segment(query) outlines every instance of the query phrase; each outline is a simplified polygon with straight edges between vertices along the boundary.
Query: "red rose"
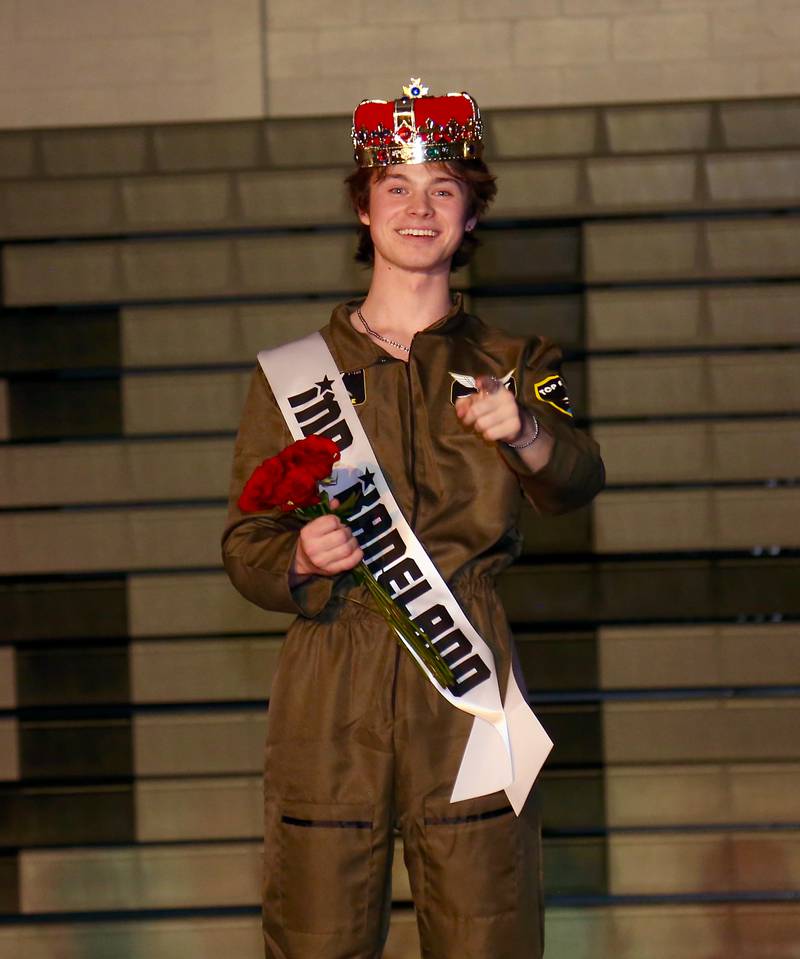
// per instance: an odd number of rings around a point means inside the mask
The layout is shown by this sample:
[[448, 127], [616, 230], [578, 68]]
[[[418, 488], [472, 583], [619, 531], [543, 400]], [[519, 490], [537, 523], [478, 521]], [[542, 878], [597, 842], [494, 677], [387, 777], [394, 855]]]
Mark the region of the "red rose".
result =
[[255, 512], [267, 510], [278, 504], [274, 500], [274, 492], [284, 475], [284, 468], [278, 456], [266, 459], [255, 469], [245, 485], [237, 504], [241, 512]]
[[278, 456], [286, 468], [299, 465], [302, 465], [304, 456], [303, 451], [303, 439], [292, 443], [279, 452]]
[[336, 444], [326, 437], [311, 435], [304, 442], [304, 451], [306, 455], [306, 467], [313, 472], [317, 479], [321, 480], [330, 477], [333, 471], [334, 463], [339, 460], [341, 454]]
[[282, 511], [287, 512], [298, 508], [319, 504], [320, 498], [316, 478], [310, 471], [301, 466], [297, 466], [286, 471], [282, 479], [275, 489], [273, 494], [275, 505], [279, 505]]
[[315, 453], [323, 453], [331, 457], [334, 462], [340, 458], [340, 451], [336, 443], [324, 436], [316, 435], [311, 435], [301, 442], [305, 450]]
[[285, 512], [306, 506], [315, 505], [321, 502], [317, 483], [329, 477], [333, 470], [333, 465], [341, 456], [336, 443], [324, 437], [314, 435], [291, 444], [275, 456], [265, 460], [256, 468], [246, 484], [238, 502], [239, 509], [243, 512], [256, 512], [278, 507]]
[[325, 437], [313, 435], [301, 440], [297, 441], [284, 449], [279, 455], [285, 468], [301, 467], [312, 473], [317, 480], [327, 479], [332, 473], [333, 465], [340, 457], [339, 449], [334, 442]]

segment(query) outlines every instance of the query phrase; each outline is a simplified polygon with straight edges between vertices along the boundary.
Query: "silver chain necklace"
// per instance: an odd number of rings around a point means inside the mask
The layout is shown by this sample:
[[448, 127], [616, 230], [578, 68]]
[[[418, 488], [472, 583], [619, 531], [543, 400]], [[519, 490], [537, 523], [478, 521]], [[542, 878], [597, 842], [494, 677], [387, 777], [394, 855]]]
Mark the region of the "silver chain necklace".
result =
[[386, 337], [372, 329], [367, 322], [361, 311], [360, 307], [357, 306], [356, 311], [358, 318], [362, 323], [367, 333], [371, 336], [385, 343], [401, 350], [406, 353], [410, 354], [410, 347], [390, 338]]

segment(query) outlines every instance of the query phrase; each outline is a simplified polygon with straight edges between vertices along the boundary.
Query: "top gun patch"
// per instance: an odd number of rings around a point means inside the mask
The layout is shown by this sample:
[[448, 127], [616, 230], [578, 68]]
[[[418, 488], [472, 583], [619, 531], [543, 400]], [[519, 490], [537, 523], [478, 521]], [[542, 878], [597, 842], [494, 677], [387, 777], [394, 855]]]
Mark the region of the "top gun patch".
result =
[[366, 400], [366, 390], [365, 375], [364, 368], [342, 373], [342, 381], [350, 397], [353, 406], [358, 406], [364, 404]]
[[535, 398], [552, 406], [560, 412], [573, 418], [573, 416], [567, 391], [563, 378], [558, 374], [551, 374], [534, 384], [534, 392]]
[[[449, 374], [453, 380], [450, 393], [450, 402], [454, 405], [459, 398], [473, 394], [478, 392], [478, 388], [475, 382], [475, 378], [466, 374], [455, 373], [450, 370]], [[514, 375], [514, 368], [500, 378], [503, 385], [516, 397], [517, 393], [516, 382]]]

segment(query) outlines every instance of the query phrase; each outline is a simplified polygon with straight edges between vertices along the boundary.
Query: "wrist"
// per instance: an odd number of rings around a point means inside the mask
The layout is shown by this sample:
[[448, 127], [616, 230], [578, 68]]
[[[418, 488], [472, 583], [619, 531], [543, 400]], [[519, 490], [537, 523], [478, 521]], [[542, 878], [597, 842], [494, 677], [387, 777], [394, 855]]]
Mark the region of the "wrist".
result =
[[290, 570], [288, 578], [290, 591], [302, 585], [314, 577], [310, 574], [302, 574], [298, 573], [294, 570]]
[[315, 574], [316, 568], [307, 556], [301, 539], [299, 538], [289, 572], [291, 579], [298, 583], [303, 581], [309, 578]]
[[540, 429], [537, 418], [530, 412], [521, 408], [520, 411], [520, 428], [516, 436], [504, 441], [506, 445], [513, 449], [519, 450], [527, 448], [533, 445], [539, 437]]

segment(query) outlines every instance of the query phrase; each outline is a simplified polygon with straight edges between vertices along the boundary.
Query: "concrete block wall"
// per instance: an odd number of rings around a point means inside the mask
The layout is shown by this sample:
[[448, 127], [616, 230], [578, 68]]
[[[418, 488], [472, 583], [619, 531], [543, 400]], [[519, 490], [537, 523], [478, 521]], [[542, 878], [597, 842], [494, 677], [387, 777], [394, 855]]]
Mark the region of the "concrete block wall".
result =
[[270, 116], [337, 112], [360, 96], [392, 97], [402, 72], [425, 76], [435, 90], [469, 88], [486, 108], [641, 100], [693, 99], [718, 96], [756, 96], [796, 92], [800, 77], [796, 54], [800, 30], [799, 5], [781, 0], [506, 0], [490, 4], [479, 0], [449, 0], [435, 4], [405, 3], [399, 12], [374, 4], [344, 3], [345, 16], [333, 18], [328, 2], [310, 3], [314, 14], [298, 24], [290, 0], [275, 0], [267, 9], [266, 109]]
[[393, 97], [411, 74], [423, 76], [434, 92], [468, 88], [486, 108], [787, 95], [800, 92], [800, 6], [792, 0], [496, 0], [441, 0], [388, 6], [366, 0], [309, 0], [301, 6], [289, 0], [0, 0], [0, 129], [345, 114], [363, 96]]
[[97, 125], [166, 120], [208, 120], [261, 115], [263, 108], [262, 16], [264, 0], [29, 0], [0, 0], [0, 128]]
[[[218, 547], [234, 433], [255, 352], [318, 327], [336, 301], [363, 290], [368, 275], [352, 264], [353, 218], [342, 198], [349, 118], [340, 116], [0, 132], [0, 959], [227, 957], [253, 959], [259, 954], [258, 875], [264, 712], [288, 616], [263, 612], [237, 595], [219, 568]], [[548, 959], [668, 959], [790, 959], [800, 943], [800, 747], [800, 328], [800, 98], [486, 111], [490, 155], [502, 188], [475, 259], [455, 277], [477, 315], [518, 334], [537, 331], [564, 346], [571, 401], [603, 446], [610, 486], [590, 508], [557, 518], [523, 515], [524, 557], [499, 581], [534, 705], [557, 745], [542, 779]], [[407, 877], [396, 852], [388, 959], [420, 959]]]

